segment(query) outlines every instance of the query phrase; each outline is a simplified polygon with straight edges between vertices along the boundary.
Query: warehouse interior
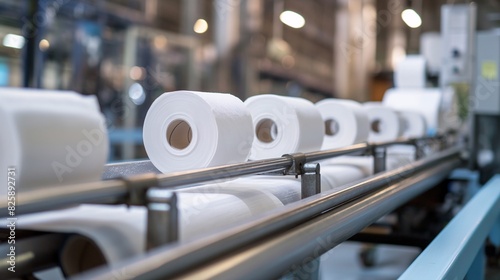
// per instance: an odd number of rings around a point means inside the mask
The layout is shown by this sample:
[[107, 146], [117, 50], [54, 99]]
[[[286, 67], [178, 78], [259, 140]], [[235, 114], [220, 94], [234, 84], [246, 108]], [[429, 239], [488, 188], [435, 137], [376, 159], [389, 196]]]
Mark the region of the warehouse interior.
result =
[[0, 279], [500, 279], [500, 2], [496, 0], [313, 0], [0, 0], [0, 173]]

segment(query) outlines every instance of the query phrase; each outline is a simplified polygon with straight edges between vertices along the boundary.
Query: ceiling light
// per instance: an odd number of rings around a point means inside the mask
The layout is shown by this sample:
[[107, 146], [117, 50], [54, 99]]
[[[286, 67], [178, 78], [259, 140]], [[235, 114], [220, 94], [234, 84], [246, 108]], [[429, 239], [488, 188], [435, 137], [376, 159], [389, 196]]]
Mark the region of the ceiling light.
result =
[[199, 34], [205, 33], [208, 29], [208, 24], [206, 20], [202, 19], [198, 19], [195, 23], [193, 28], [194, 32], [198, 33]]
[[411, 28], [416, 28], [422, 25], [422, 21], [418, 13], [412, 9], [406, 9], [402, 12], [401, 16], [404, 22]]
[[284, 24], [289, 26], [293, 28], [300, 28], [304, 26], [305, 24], [305, 20], [303, 16], [295, 12], [291, 11], [285, 11], [281, 13], [280, 18], [280, 19]]
[[14, 34], [6, 34], [3, 39], [3, 46], [11, 48], [20, 49], [24, 46], [25, 40], [26, 39], [22, 36]]

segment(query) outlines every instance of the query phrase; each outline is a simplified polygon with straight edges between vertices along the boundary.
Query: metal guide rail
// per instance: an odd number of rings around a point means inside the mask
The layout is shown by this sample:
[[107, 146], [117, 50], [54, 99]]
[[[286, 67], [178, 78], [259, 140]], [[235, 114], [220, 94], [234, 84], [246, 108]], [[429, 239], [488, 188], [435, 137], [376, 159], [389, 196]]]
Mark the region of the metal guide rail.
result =
[[[177, 200], [174, 188], [186, 188], [198, 183], [247, 175], [272, 172], [278, 172], [284, 175], [290, 175], [301, 176], [301, 185], [302, 199], [320, 193], [320, 165], [313, 162], [343, 155], [372, 155], [374, 159], [374, 171], [377, 173], [385, 170], [386, 148], [392, 145], [413, 145], [416, 149], [416, 160], [421, 157], [424, 146], [435, 144], [441, 149], [447, 145], [445, 136], [438, 136], [414, 139], [409, 139], [380, 143], [362, 143], [339, 149], [306, 153], [284, 155], [280, 158], [276, 158], [195, 170], [166, 174], [146, 173], [123, 178], [117, 178], [96, 182], [74, 185], [70, 187], [49, 187], [38, 190], [21, 193], [17, 210], [18, 214], [36, 213], [86, 203], [126, 204], [131, 205], [144, 205], [148, 207], [147, 229], [146, 234], [146, 249], [149, 250], [178, 240], [178, 223]], [[336, 197], [327, 203], [342, 203], [350, 199], [377, 189], [387, 185], [387, 178], [376, 181], [366, 180], [368, 185], [364, 187], [348, 188], [350, 191]], [[412, 174], [432, 162], [436, 163], [457, 155], [459, 149], [455, 148], [436, 158], [432, 156], [425, 160], [423, 165], [413, 164], [406, 169], [398, 170], [397, 173], [385, 172], [395, 180], [406, 174]], [[8, 212], [6, 202], [0, 202], [0, 217], [6, 217]], [[122, 167], [131, 168], [131, 163], [111, 165], [116, 175]], [[150, 161], [140, 161], [139, 165], [151, 169]]]
[[[131, 176], [75, 185], [65, 188], [60, 186], [52, 187], [44, 187], [43, 189], [19, 193], [20, 198], [17, 213], [21, 214], [34, 213], [56, 209], [84, 203], [102, 203], [140, 205], [146, 205], [146, 194], [148, 189], [152, 187], [158, 187], [162, 189], [186, 188], [191, 185], [219, 179], [225, 179], [254, 174], [277, 171], [281, 171], [283, 175], [305, 175], [319, 171], [318, 167], [306, 164], [313, 162], [343, 155], [371, 155], [375, 156], [374, 165], [375, 173], [385, 170], [384, 163], [381, 159], [385, 157], [385, 148], [394, 145], [415, 145], [417, 158], [419, 158], [424, 145], [431, 143], [436, 143], [442, 146], [446, 146], [446, 138], [442, 136], [400, 140], [380, 143], [362, 143], [338, 149], [285, 155], [279, 158], [275, 158], [194, 170], [164, 174], [147, 173]], [[7, 205], [6, 201], [0, 201], [0, 217], [7, 217]], [[305, 198], [310, 191], [306, 190]], [[145, 164], [142, 160], [139, 164]]]
[[374, 175], [365, 180], [347, 184], [340, 190], [330, 190], [301, 200], [270, 211], [265, 216], [257, 217], [238, 226], [186, 243], [174, 243], [161, 246], [144, 255], [135, 257], [116, 264], [112, 268], [104, 267], [80, 275], [74, 279], [108, 279], [117, 275], [126, 275], [135, 279], [204, 278], [239, 279], [266, 279], [277, 278], [292, 267], [301, 267], [337, 245], [386, 214], [445, 179], [451, 171], [461, 164], [461, 147], [453, 147], [400, 168]]

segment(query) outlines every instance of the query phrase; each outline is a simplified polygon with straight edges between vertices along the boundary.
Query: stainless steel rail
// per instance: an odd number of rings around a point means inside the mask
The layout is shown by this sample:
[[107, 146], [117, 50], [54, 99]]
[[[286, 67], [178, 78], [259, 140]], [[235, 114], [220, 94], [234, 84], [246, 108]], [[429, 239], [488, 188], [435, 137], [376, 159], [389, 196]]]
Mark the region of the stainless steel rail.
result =
[[[174, 188], [185, 187], [189, 185], [217, 179], [230, 178], [258, 173], [284, 170], [288, 170], [294, 165], [294, 158], [290, 156], [284, 156], [279, 158], [260, 160], [203, 169], [165, 174], [148, 173], [134, 176], [123, 179], [117, 179], [74, 185], [66, 187], [48, 187], [38, 190], [18, 193], [16, 213], [21, 214], [33, 213], [71, 206], [76, 204], [87, 203], [114, 203], [145, 204], [145, 195], [147, 188], [152, 187]], [[400, 140], [373, 144], [364, 143], [338, 149], [303, 154], [306, 163], [338, 156], [365, 153], [370, 153], [374, 148], [400, 144], [414, 144], [418, 142], [435, 141], [441, 137]], [[0, 217], [8, 217], [7, 200], [0, 201]]]
[[[378, 202], [373, 208], [362, 207], [362, 203], [353, 202], [355, 207], [347, 212], [340, 221], [345, 222], [346, 217], [354, 218], [353, 213], [361, 217], [368, 215], [366, 221], [373, 221], [375, 213], [379, 217], [384, 213], [390, 210], [435, 183], [437, 179], [429, 179], [431, 175], [436, 178], [444, 178], [452, 168], [456, 167], [460, 162], [460, 147], [455, 147], [428, 157], [413, 164], [373, 176], [363, 181], [350, 184], [340, 191], [330, 191], [318, 194], [275, 210], [262, 217], [223, 232], [184, 244], [172, 244], [154, 250], [144, 257], [137, 257], [118, 265], [112, 270], [104, 269], [83, 275], [76, 279], [108, 279], [113, 276], [122, 275], [144, 279], [156, 279], [176, 275], [210, 262], [218, 258], [237, 251], [246, 246], [277, 234], [282, 234], [290, 229], [293, 234], [293, 228], [309, 225], [311, 220], [328, 211], [356, 199]], [[310, 240], [293, 238], [294, 244], [298, 247], [288, 247], [295, 252], [289, 256], [280, 255], [279, 258], [288, 259], [306, 252], [310, 249], [302, 250], [301, 241], [308, 245], [317, 238], [312, 236]], [[428, 182], [416, 190], [409, 187], [422, 181]], [[401, 203], [390, 203], [391, 197], [401, 198]], [[363, 222], [355, 228], [360, 229], [370, 223]], [[344, 239], [350, 236], [340, 234], [344, 229], [340, 228], [338, 234]], [[335, 224], [327, 227], [335, 229]], [[267, 270], [259, 268], [260, 273]], [[257, 271], [252, 271], [252, 278]], [[364, 211], [353, 211], [358, 208]], [[332, 222], [336, 217], [327, 221]]]
[[[274, 279], [280, 276], [285, 272], [292, 272], [303, 279], [309, 279], [309, 274], [315, 270], [313, 266], [319, 267], [319, 263], [307, 265], [312, 261], [339, 244], [388, 213], [417, 195], [434, 186], [443, 179], [458, 165], [456, 161], [438, 164], [435, 168], [422, 172], [415, 176], [404, 180], [380, 191], [337, 208], [287, 232], [258, 243], [250, 249], [238, 252], [197, 270], [192, 269], [181, 275], [175, 276], [184, 279]], [[138, 275], [137, 279], [159, 279], [155, 276], [162, 275], [162, 269], [141, 275]]]

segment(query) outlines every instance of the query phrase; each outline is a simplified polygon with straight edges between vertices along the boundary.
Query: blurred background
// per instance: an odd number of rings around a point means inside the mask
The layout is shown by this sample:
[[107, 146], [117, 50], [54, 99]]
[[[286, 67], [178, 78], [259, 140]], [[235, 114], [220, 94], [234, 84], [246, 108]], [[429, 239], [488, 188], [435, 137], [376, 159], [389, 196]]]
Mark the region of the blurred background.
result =
[[[384, 92], [392, 86], [393, 67], [408, 54], [421, 52], [421, 35], [440, 31], [440, 8], [442, 4], [466, 3], [470, 1], [376, 0], [318, 0], [314, 1], [292, 0], [27, 0], [0, 0], [0, 86], [71, 90], [98, 97], [102, 110], [106, 117], [112, 145], [110, 160], [114, 161], [145, 157], [141, 129], [146, 111], [155, 98], [164, 92], [183, 89], [232, 93], [242, 99], [260, 93], [270, 93], [304, 97], [314, 102], [327, 97], [349, 98], [360, 101], [380, 100]], [[500, 26], [500, 2], [493, 0], [479, 0], [477, 30], [490, 29]], [[419, 15], [420, 22], [403, 21], [402, 10], [411, 9]]]

